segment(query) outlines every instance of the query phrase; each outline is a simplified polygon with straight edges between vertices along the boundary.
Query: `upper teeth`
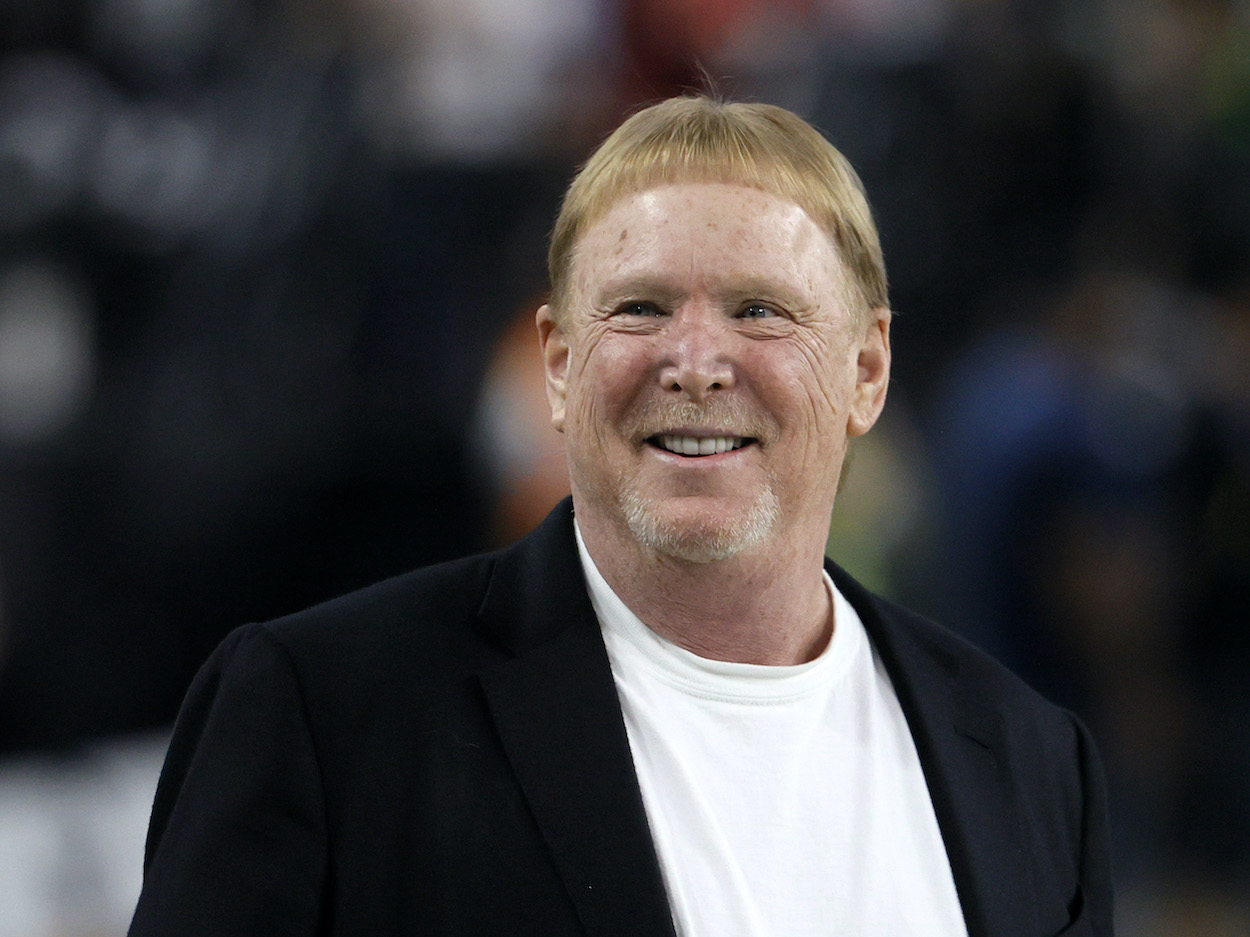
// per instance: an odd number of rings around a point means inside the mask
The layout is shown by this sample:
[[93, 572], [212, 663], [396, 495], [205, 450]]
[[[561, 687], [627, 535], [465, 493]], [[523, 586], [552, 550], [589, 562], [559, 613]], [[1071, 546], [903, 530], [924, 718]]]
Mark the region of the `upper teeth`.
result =
[[689, 456], [718, 454], [741, 447], [745, 441], [743, 437], [729, 436], [695, 437], [661, 434], [658, 438], [659, 446], [672, 452]]

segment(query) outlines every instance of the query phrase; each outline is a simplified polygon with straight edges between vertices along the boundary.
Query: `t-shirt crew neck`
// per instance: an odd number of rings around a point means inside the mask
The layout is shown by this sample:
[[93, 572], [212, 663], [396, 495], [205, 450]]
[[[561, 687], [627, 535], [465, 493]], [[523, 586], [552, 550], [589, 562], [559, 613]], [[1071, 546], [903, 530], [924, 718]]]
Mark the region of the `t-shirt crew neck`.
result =
[[678, 937], [750, 937], [903, 934], [964, 937], [966, 932], [948, 861], [911, 735], [891, 684], [855, 610], [824, 574], [834, 607], [833, 637], [818, 658], [798, 665], [772, 666], [705, 659], [654, 633], [617, 597], [597, 570], [578, 529], [577, 541], [591, 600], [600, 623]]
[[844, 628], [835, 629], [830, 641], [815, 659], [801, 664], [778, 666], [719, 660], [703, 657], [659, 635], [635, 616], [612, 590], [589, 558], [579, 533], [578, 541], [590, 586], [591, 600], [608, 640], [621, 650], [625, 647], [650, 669], [654, 677], [687, 694], [708, 699], [747, 704], [779, 703], [809, 694], [843, 677], [857, 654], [864, 650], [866, 639], [857, 615], [825, 572], [823, 578], [834, 608], [834, 620], [847, 623]]

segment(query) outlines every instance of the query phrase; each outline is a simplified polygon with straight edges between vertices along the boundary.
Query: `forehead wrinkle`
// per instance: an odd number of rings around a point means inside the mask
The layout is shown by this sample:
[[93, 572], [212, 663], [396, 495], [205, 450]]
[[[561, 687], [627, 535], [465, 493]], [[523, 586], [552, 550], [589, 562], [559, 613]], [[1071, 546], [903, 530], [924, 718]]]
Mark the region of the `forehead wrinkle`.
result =
[[[677, 251], [651, 250], [655, 244], [639, 244], [638, 249], [612, 259], [608, 273], [596, 290], [598, 296], [618, 295], [622, 298], [644, 298], [632, 294], [643, 293], [654, 299], [680, 298], [693, 288], [708, 294], [736, 298], [756, 298], [793, 296], [797, 291], [809, 296], [817, 290], [817, 271], [796, 269], [792, 253], [779, 245], [775, 251], [767, 251], [756, 263], [744, 267], [741, 262], [729, 267], [721, 259], [721, 251], [714, 245], [684, 243]], [[750, 233], [742, 232], [735, 242], [751, 237]], [[836, 265], [836, 255], [830, 259]]]
[[[635, 288], [650, 290], [652, 299], [680, 298], [692, 285], [709, 293], [744, 298], [791, 298], [798, 292], [802, 301], [819, 300], [824, 277], [817, 271], [796, 268], [796, 258], [815, 249], [828, 257], [828, 283], [839, 296], [844, 291], [846, 272], [833, 238], [797, 204], [747, 187], [708, 182], [682, 184], [680, 203], [686, 210], [675, 213], [663, 204], [664, 185], [628, 194], [609, 208], [574, 245], [574, 256], [582, 295], [600, 302]], [[745, 196], [748, 204], [736, 213], [711, 212], [700, 218], [703, 201], [699, 192], [730, 188]], [[721, 252], [740, 254], [743, 246], [758, 248], [762, 270], [717, 270]], [[660, 248], [664, 230], [677, 222], [685, 227], [679, 258]], [[771, 214], [772, 234], [751, 223], [757, 206], [761, 214]]]

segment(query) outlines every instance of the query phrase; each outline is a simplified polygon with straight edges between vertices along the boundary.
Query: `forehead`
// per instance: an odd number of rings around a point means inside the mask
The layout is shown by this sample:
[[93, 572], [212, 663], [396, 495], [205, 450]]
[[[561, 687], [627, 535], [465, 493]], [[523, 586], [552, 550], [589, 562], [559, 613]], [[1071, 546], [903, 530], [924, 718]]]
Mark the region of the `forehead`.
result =
[[731, 281], [770, 281], [810, 291], [839, 288], [842, 278], [841, 264], [831, 238], [795, 203], [768, 192], [738, 184], [689, 182], [662, 185], [620, 197], [580, 238], [574, 255], [574, 280], [578, 289], [593, 292], [638, 279], [670, 281], [686, 286], [722, 284]]

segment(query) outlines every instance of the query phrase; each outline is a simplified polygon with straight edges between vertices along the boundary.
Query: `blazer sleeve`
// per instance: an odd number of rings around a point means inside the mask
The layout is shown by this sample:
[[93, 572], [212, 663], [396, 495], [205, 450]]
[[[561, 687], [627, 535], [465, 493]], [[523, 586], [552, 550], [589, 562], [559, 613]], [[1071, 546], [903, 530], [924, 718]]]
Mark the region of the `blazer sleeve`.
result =
[[1107, 790], [1104, 770], [1091, 735], [1080, 719], [1069, 714], [1076, 728], [1078, 748], [1077, 752], [1083, 791], [1083, 817], [1081, 834], [1080, 881], [1082, 905], [1077, 919], [1087, 922], [1091, 934], [1110, 937], [1114, 934], [1114, 907]]
[[263, 625], [237, 629], [220, 645], [194, 680], [180, 712], [158, 786], [146, 844], [143, 887], [129, 932], [130, 937], [196, 937], [200, 935], [256, 935], [292, 937], [317, 933], [327, 866], [326, 820], [320, 772], [297, 674], [285, 649]]

